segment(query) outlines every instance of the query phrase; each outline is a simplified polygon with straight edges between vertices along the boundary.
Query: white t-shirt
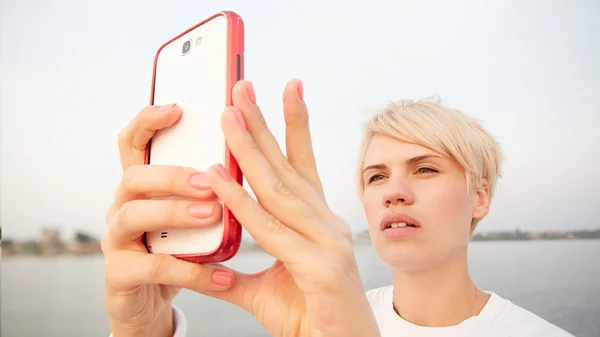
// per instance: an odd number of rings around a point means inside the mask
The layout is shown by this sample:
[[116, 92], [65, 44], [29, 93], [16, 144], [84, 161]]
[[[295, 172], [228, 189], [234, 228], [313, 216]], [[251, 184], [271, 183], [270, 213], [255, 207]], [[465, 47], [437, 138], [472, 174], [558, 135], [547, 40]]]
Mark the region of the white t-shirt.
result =
[[376, 318], [382, 337], [401, 337], [405, 336], [416, 337], [511, 337], [573, 337], [573, 335], [561, 329], [532, 313], [520, 307], [492, 292], [488, 292], [490, 297], [487, 303], [478, 316], [472, 317], [455, 326], [445, 327], [428, 327], [418, 326], [403, 319], [393, 310], [393, 285], [370, 290], [366, 293]]
[[[561, 329], [530, 312], [491, 292], [491, 296], [487, 303], [478, 316], [472, 317], [455, 326], [447, 327], [423, 327], [415, 325], [404, 320], [394, 312], [392, 303], [393, 295], [393, 286], [388, 286], [370, 290], [366, 292], [368, 298], [379, 326], [381, 337], [520, 337], [574, 337], [573, 335]], [[174, 318], [175, 332], [173, 337], [187, 337], [187, 324], [185, 314], [174, 305]]]

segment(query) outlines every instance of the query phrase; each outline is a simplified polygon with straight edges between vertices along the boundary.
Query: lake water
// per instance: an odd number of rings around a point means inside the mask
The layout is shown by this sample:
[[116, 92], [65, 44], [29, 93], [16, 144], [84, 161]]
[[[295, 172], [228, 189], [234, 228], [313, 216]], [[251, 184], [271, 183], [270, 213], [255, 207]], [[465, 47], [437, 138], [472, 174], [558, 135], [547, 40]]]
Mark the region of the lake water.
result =
[[[473, 277], [480, 288], [494, 291], [579, 337], [600, 337], [600, 264], [597, 259], [600, 254], [600, 240], [586, 241], [490, 242], [472, 242], [470, 250], [470, 269]], [[108, 321], [103, 305], [103, 256], [79, 257], [68, 256], [57, 258], [20, 258], [2, 259], [2, 336], [7, 337], [107, 337], [109, 333]], [[189, 323], [189, 336], [258, 336], [269, 336], [252, 316], [235, 306], [184, 290], [175, 302], [186, 312]], [[356, 252], [366, 289], [390, 284], [391, 279], [390, 271], [378, 259], [371, 247], [359, 247]], [[226, 264], [241, 271], [252, 272], [268, 266], [273, 260], [270, 256], [257, 252], [241, 254]]]

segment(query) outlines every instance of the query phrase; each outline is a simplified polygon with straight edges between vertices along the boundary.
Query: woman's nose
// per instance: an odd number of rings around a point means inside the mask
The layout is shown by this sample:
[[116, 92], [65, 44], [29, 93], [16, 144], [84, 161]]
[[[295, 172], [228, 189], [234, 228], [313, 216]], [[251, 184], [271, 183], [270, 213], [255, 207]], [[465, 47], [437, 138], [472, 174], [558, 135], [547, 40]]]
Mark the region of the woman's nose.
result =
[[414, 202], [414, 198], [412, 193], [408, 187], [402, 184], [393, 184], [388, 187], [388, 190], [384, 196], [384, 203], [386, 207], [388, 207], [401, 204], [408, 205], [412, 204]]

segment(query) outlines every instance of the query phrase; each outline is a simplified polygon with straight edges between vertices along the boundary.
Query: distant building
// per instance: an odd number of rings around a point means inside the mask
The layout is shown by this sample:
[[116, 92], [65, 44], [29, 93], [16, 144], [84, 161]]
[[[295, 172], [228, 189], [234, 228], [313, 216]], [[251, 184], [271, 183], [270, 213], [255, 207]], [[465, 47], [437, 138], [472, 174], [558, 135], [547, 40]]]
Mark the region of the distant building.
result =
[[65, 250], [65, 246], [61, 239], [61, 234], [59, 228], [46, 227], [41, 230], [39, 242], [38, 243], [43, 255], [55, 255], [63, 253]]
[[44, 228], [41, 230], [40, 239], [40, 244], [45, 244], [49, 245], [59, 243], [61, 242], [60, 235], [60, 230], [57, 228]]

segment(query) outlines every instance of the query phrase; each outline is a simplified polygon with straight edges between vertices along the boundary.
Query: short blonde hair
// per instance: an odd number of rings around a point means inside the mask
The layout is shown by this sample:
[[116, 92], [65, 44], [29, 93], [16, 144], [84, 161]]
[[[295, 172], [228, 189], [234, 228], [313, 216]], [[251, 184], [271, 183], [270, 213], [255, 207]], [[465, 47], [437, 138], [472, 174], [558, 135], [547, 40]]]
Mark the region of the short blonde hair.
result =
[[[467, 186], [468, 190], [471, 186], [480, 187], [481, 180], [486, 178], [491, 201], [498, 180], [501, 176], [501, 164], [503, 157], [500, 147], [494, 138], [478, 121], [461, 111], [442, 106], [438, 95], [428, 98], [417, 100], [404, 100], [397, 102], [390, 102], [388, 106], [371, 117], [365, 125], [358, 163], [358, 189], [360, 197], [365, 190], [362, 175], [364, 163], [364, 157], [373, 136], [377, 134], [391, 137], [398, 140], [423, 146], [445, 155], [457, 161], [465, 171]], [[471, 225], [471, 234], [475, 230], [479, 219], [473, 219]]]

